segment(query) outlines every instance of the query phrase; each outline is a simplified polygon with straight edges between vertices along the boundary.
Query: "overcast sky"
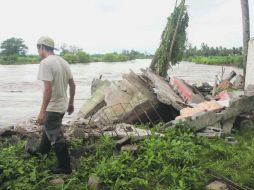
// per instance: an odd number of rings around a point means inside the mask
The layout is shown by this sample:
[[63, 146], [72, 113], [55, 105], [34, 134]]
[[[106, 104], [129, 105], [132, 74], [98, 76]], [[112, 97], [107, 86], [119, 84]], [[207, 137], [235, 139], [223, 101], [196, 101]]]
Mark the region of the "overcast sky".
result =
[[[0, 42], [11, 37], [19, 37], [24, 39], [29, 49], [29, 53], [36, 53], [36, 42], [41, 35], [51, 36], [59, 47], [63, 42], [72, 45], [76, 45], [82, 48], [89, 53], [102, 53], [116, 51], [120, 51], [123, 49], [133, 49], [145, 52], [153, 53], [158, 46], [160, 41], [160, 36], [166, 24], [167, 18], [173, 10], [175, 0], [0, 0]], [[191, 44], [199, 46], [203, 42], [213, 46], [224, 46], [229, 47], [242, 45], [242, 25], [240, 0], [186, 0], [188, 7], [190, 17], [190, 21], [188, 31], [188, 39]], [[254, 33], [253, 29], [254, 23], [254, 4], [253, 0], [249, 0], [251, 27], [251, 36], [254, 37]]]

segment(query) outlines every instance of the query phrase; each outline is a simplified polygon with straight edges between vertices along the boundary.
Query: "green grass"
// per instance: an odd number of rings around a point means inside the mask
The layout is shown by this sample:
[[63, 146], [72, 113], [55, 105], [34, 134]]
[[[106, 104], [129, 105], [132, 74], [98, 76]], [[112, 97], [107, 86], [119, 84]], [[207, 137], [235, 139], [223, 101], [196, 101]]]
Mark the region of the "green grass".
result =
[[[223, 139], [209, 139], [202, 137], [196, 137], [192, 131], [186, 128], [164, 129], [158, 125], [153, 131], [159, 131], [164, 133], [165, 137], [152, 136], [138, 143], [138, 152], [134, 154], [130, 152], [121, 152], [118, 156], [113, 155], [115, 143], [111, 138], [105, 136], [100, 138], [95, 141], [95, 147], [88, 152], [87, 155], [81, 158], [79, 167], [73, 174], [65, 178], [64, 184], [56, 186], [48, 183], [53, 177], [47, 173], [47, 167], [55, 162], [55, 157], [52, 152], [49, 158], [43, 157], [37, 157], [25, 158], [24, 153], [24, 140], [17, 144], [1, 148], [0, 161], [0, 180], [2, 185], [0, 189], [10, 189], [14, 190], [31, 189], [87, 189], [87, 183], [88, 179], [91, 174], [101, 177], [103, 189], [135, 189], [139, 190], [146, 189], [163, 189], [178, 190], [191, 189], [196, 190], [203, 189], [211, 178], [205, 172], [207, 168], [211, 168], [220, 174], [225, 176], [242, 185], [254, 187], [254, 164], [253, 160], [254, 154], [254, 130], [243, 131], [235, 135], [239, 143], [233, 145], [225, 144]], [[79, 139], [75, 139], [70, 142], [70, 149], [74, 149], [89, 143]]]
[[200, 64], [215, 65], [235, 66], [236, 67], [242, 68], [243, 59], [242, 56], [210, 56], [206, 57], [202, 56], [192, 56], [194, 57], [185, 58], [186, 61], [193, 62]]
[[11, 56], [7, 56], [7, 57], [0, 56], [0, 65], [12, 65], [29, 64], [37, 64], [41, 61], [40, 60], [38, 56], [31, 55], [25, 56], [20, 56], [15, 55]]

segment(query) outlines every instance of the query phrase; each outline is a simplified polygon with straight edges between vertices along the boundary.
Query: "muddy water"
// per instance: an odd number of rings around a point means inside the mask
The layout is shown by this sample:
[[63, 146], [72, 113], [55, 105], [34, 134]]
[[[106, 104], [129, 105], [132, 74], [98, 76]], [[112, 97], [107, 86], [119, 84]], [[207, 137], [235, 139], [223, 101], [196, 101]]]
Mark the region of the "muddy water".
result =
[[[0, 127], [11, 125], [31, 117], [36, 117], [39, 111], [42, 97], [42, 83], [36, 79], [37, 76], [38, 64], [33, 65], [10, 65], [6, 66], [0, 65]], [[121, 63], [100, 63], [80, 64], [70, 65], [75, 79], [77, 87], [75, 99], [75, 115], [84, 102], [90, 97], [90, 86], [93, 79], [98, 77], [102, 74], [104, 79], [113, 80], [120, 80], [123, 73], [128, 73], [130, 69], [138, 73], [140, 68], [145, 68], [149, 66], [151, 60], [138, 60]], [[221, 74], [221, 66], [211, 66], [195, 64], [186, 62], [182, 62], [181, 64], [174, 66], [172, 70], [170, 70], [170, 74], [177, 76], [191, 83], [198, 83], [205, 81], [213, 84], [216, 74]], [[234, 69], [238, 74], [243, 72], [239, 69], [230, 67], [226, 67], [226, 74]], [[65, 121], [72, 118], [69, 116], [65, 116]]]

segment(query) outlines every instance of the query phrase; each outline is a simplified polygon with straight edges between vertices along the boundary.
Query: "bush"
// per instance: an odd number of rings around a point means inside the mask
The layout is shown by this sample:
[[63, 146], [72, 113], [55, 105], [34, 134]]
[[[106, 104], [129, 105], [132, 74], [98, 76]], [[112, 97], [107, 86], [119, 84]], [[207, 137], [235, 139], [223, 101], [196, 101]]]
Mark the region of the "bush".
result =
[[116, 62], [117, 60], [117, 54], [115, 53], [108, 53], [104, 55], [102, 59], [104, 62]]
[[77, 63], [78, 61], [78, 56], [74, 54], [70, 53], [66, 53], [63, 57], [65, 60], [71, 64], [73, 63]]
[[80, 52], [77, 53], [78, 61], [80, 63], [89, 63], [90, 61], [90, 55], [85, 52], [80, 51]]

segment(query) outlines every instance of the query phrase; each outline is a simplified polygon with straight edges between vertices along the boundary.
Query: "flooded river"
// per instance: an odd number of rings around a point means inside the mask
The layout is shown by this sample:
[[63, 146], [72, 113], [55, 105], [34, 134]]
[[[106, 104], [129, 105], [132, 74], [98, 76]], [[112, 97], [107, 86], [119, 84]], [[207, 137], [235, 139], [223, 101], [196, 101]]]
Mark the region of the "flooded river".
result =
[[[11, 125], [31, 117], [36, 117], [39, 111], [42, 97], [42, 83], [37, 80], [38, 63], [33, 65], [0, 65], [0, 127]], [[148, 60], [139, 60], [117, 63], [100, 63], [78, 64], [71, 65], [71, 69], [73, 73], [77, 88], [76, 90], [75, 103], [75, 112], [73, 115], [78, 112], [79, 109], [90, 96], [90, 86], [93, 78], [97, 78], [101, 75], [103, 75], [103, 79], [114, 80], [120, 80], [123, 73], [128, 73], [131, 68], [134, 72], [139, 72], [140, 68], [147, 68], [152, 60], [146, 59]], [[185, 80], [190, 83], [198, 83], [207, 81], [212, 84], [215, 78], [215, 74], [221, 74], [222, 66], [212, 66], [183, 62], [180, 64], [175, 66], [169, 71], [171, 75], [177, 76]], [[242, 70], [230, 67], [225, 67], [226, 74], [233, 70], [234, 70], [238, 73], [242, 73]], [[71, 119], [71, 116], [66, 116], [64, 121]]]

